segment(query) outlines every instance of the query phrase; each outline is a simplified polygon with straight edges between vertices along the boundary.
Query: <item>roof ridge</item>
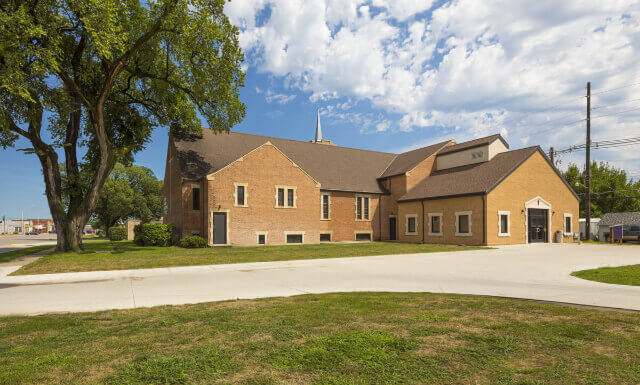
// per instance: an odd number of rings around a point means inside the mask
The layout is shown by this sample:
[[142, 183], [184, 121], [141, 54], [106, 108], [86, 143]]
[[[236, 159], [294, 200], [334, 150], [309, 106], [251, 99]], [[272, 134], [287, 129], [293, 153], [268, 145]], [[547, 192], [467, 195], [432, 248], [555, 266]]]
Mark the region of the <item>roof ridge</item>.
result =
[[[248, 133], [234, 131], [230, 131], [226, 134], [237, 134], [255, 136], [264, 138], [281, 140], [307, 144], [311, 145], [315, 145], [317, 144], [309, 141], [298, 140], [271, 136]], [[333, 146], [327, 146], [327, 148], [338, 148], [359, 151], [371, 152], [375, 153], [393, 155], [397, 155], [399, 154], [388, 152], [371, 150], [351, 147], [335, 145]]]

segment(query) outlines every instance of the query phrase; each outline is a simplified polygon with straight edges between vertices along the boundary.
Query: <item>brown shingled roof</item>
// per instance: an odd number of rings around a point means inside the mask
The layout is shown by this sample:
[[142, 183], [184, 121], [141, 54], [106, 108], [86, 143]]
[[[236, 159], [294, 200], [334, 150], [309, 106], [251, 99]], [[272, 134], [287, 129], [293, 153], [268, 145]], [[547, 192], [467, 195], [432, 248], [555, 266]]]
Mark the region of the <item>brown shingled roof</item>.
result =
[[397, 155], [393, 161], [380, 177], [381, 178], [404, 174], [406, 172], [411, 170], [425, 159], [434, 154], [451, 142], [452, 141], [447, 141], [424, 147]]
[[440, 154], [450, 153], [464, 150], [466, 149], [484, 145], [494, 142], [496, 140], [501, 140], [506, 147], [509, 148], [508, 144], [500, 134], [495, 134], [493, 135], [476, 139], [469, 141], [456, 144], [448, 147], [440, 152]]
[[174, 139], [182, 174], [186, 179], [197, 180], [219, 170], [265, 143], [269, 141], [320, 184], [322, 189], [332, 190], [383, 193], [376, 179], [391, 163], [396, 156], [395, 154], [319, 144], [279, 138], [233, 132], [216, 134], [205, 128], [201, 139]]
[[543, 152], [536, 146], [500, 153], [493, 157], [490, 161], [457, 167], [433, 172], [430, 176], [418, 184], [398, 200], [402, 201], [418, 200], [487, 193], [521, 164], [537, 151]]

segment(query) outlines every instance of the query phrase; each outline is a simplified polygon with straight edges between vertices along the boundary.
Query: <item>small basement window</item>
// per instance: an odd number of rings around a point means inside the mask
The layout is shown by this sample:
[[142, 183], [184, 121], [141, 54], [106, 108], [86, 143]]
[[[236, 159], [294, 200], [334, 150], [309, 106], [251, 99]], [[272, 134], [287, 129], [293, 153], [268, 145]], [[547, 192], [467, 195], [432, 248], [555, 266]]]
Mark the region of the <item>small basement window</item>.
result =
[[330, 242], [331, 240], [331, 234], [329, 233], [321, 233], [320, 236], [320, 241], [323, 242]]
[[371, 241], [371, 233], [356, 233], [355, 238], [356, 241]]
[[258, 234], [258, 244], [263, 245], [267, 244], [266, 243], [266, 234]]
[[301, 234], [287, 234], [286, 237], [286, 243], [297, 244], [303, 243], [303, 235]]

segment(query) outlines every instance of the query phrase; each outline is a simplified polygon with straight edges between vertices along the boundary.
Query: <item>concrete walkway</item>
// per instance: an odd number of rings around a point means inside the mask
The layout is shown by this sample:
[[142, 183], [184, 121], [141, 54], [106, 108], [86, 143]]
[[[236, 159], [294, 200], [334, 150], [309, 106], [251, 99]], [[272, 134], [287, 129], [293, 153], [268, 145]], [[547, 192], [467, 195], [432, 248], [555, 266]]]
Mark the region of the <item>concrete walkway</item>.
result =
[[239, 298], [245, 299], [315, 293], [358, 291], [434, 292], [501, 296], [640, 310], [640, 287], [603, 284], [569, 276], [572, 271], [603, 266], [640, 264], [640, 246], [574, 245], [549, 245], [509, 246], [494, 250], [310, 260], [136, 270], [0, 277], [0, 315], [100, 310], [227, 300]]

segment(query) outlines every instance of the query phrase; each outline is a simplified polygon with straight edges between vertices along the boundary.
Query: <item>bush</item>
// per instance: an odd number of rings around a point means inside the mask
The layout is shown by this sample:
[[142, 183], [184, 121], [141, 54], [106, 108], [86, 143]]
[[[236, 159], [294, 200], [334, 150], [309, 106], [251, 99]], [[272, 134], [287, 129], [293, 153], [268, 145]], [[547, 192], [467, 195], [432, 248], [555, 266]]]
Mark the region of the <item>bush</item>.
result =
[[134, 242], [139, 245], [144, 246], [161, 246], [163, 247], [171, 245], [175, 230], [175, 227], [171, 224], [166, 224], [147, 223], [134, 226]]
[[203, 248], [207, 247], [207, 240], [202, 237], [197, 235], [193, 235], [193, 236], [186, 237], [180, 240], [179, 245], [184, 248]]
[[125, 227], [121, 226], [113, 226], [115, 227], [110, 227], [108, 230], [108, 236], [111, 241], [118, 241], [125, 240], [127, 237], [127, 231]]

